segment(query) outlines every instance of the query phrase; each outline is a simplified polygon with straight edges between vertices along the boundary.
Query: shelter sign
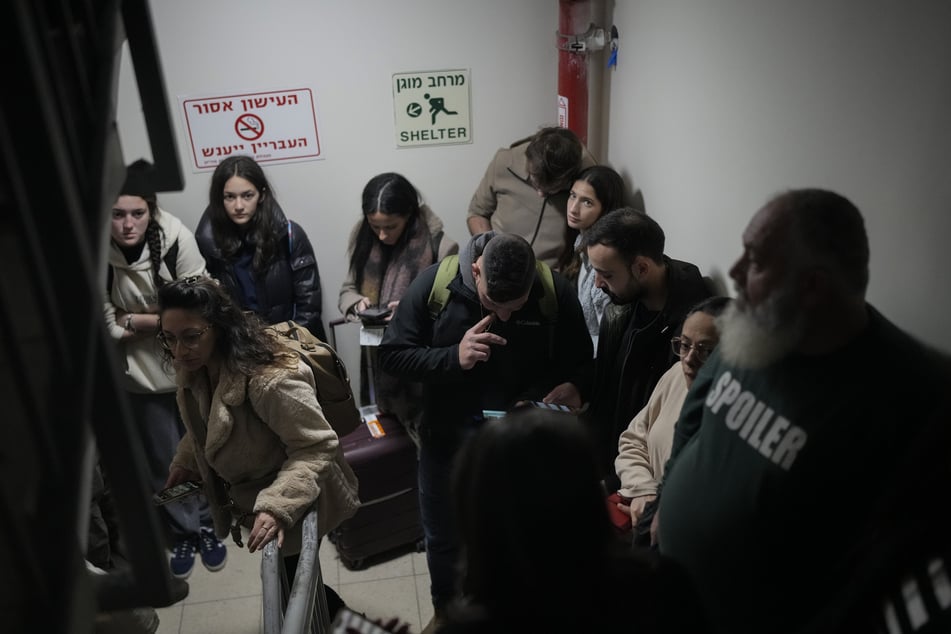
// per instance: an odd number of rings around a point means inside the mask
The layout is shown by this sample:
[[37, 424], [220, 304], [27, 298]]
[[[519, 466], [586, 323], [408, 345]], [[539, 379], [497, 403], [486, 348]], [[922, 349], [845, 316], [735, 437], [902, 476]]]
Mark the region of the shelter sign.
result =
[[274, 91], [203, 97], [179, 97], [192, 155], [194, 167], [198, 170], [215, 168], [226, 156], [245, 153], [260, 163], [322, 159], [312, 89], [303, 88]]
[[398, 73], [393, 75], [393, 93], [396, 139], [397, 147], [406, 147], [471, 143], [470, 86], [468, 69]]

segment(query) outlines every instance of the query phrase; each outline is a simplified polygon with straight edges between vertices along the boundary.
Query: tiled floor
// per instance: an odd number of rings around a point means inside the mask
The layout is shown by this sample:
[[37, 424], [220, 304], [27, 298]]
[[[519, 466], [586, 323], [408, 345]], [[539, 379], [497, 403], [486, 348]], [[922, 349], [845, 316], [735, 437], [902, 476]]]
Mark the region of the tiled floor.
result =
[[[190, 587], [189, 596], [173, 606], [159, 609], [160, 625], [157, 634], [249, 634], [262, 632], [262, 593], [260, 575], [260, 553], [249, 554], [246, 549], [240, 549], [228, 541], [228, 562], [224, 569], [216, 573], [209, 572], [196, 560], [195, 569], [188, 581]], [[348, 570], [340, 563], [334, 546], [325, 538], [320, 549], [321, 569], [326, 583], [336, 590], [351, 609], [364, 613], [371, 619], [389, 619], [395, 617], [409, 624], [411, 632], [418, 633], [433, 615], [429, 595], [429, 577], [424, 553], [408, 553], [359, 571]]]

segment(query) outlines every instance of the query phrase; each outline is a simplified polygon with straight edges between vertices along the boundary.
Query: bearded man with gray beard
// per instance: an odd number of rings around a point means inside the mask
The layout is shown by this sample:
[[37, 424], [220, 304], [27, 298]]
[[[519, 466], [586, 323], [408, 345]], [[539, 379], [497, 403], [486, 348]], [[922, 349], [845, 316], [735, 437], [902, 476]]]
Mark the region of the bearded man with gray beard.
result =
[[720, 345], [695, 378], [677, 424], [672, 455], [664, 477], [656, 527], [660, 551], [683, 565], [693, 579], [716, 632], [837, 632], [843, 624], [834, 599], [853, 578], [857, 566], [868, 556], [855, 537], [867, 529], [885, 488], [898, 477], [904, 451], [935, 410], [936, 396], [951, 386], [951, 365], [947, 356], [929, 349], [896, 327], [865, 301], [870, 250], [861, 213], [849, 200], [828, 190], [791, 190], [772, 199], [754, 216], [743, 235], [743, 253], [730, 272], [739, 293], [736, 301], [718, 320]]

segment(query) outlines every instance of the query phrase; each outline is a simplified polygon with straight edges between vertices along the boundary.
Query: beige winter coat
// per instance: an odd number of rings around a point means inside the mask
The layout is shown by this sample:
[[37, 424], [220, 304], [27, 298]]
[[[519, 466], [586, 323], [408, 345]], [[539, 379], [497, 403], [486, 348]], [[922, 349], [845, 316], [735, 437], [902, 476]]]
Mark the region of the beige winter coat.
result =
[[[479, 216], [489, 219], [492, 230], [520, 235], [530, 242], [537, 257], [553, 267], [565, 244], [566, 213], [568, 196], [567, 190], [544, 199], [528, 181], [526, 151], [530, 141], [530, 136], [508, 148], [499, 149], [488, 166], [484, 176], [470, 202], [467, 217]], [[582, 169], [597, 163], [585, 147], [582, 156]]]
[[[354, 514], [359, 505], [356, 477], [343, 458], [337, 436], [325, 418], [316, 397], [312, 371], [301, 360], [296, 368], [271, 367], [252, 377], [222, 369], [218, 385], [212, 394], [206, 371], [179, 372], [177, 399], [186, 430], [171, 464], [201, 473], [214, 518], [216, 533], [223, 538], [228, 531], [234, 516], [225, 506], [230, 498], [234, 500], [238, 515], [249, 513], [241, 522], [250, 529], [254, 513], [266, 511], [272, 514], [287, 528], [283, 553], [292, 554], [300, 548], [300, 520], [311, 505], [317, 500], [319, 535], [323, 535]], [[212, 468], [230, 488], [215, 486]]]

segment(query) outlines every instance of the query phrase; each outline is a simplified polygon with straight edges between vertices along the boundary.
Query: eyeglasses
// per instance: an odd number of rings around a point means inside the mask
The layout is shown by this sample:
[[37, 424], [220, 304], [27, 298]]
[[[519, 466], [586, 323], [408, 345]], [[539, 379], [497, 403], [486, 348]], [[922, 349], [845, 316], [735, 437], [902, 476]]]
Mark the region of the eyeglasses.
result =
[[715, 345], [698, 343], [694, 344], [680, 337], [675, 337], [671, 339], [672, 351], [679, 357], [686, 357], [692, 349], [700, 361], [705, 362], [715, 349]]
[[173, 351], [179, 343], [187, 349], [194, 349], [199, 346], [201, 338], [212, 326], [210, 323], [208, 326], [198, 331], [185, 334], [180, 337], [171, 336], [161, 332], [156, 336], [160, 343], [165, 350]]

